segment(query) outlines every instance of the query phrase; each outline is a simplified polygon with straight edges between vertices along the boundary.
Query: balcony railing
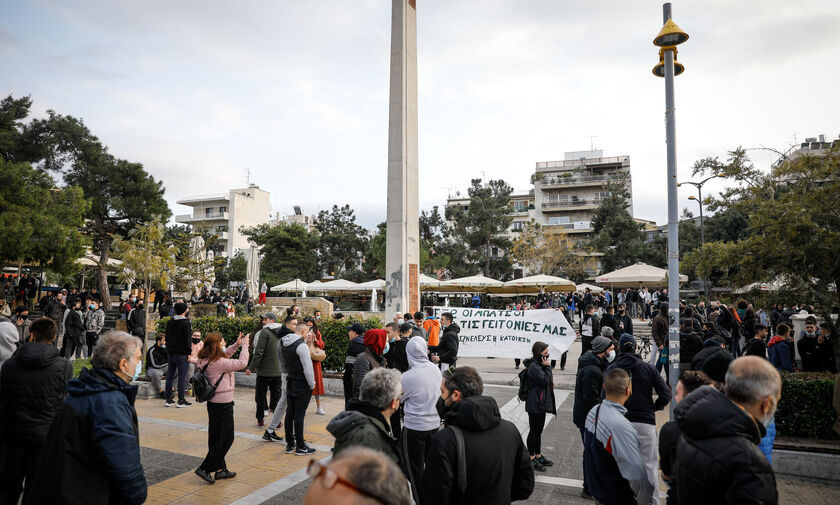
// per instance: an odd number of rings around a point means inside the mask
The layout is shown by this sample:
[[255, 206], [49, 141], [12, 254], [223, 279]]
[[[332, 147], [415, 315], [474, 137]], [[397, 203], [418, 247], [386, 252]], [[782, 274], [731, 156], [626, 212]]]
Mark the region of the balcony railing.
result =
[[590, 205], [599, 205], [606, 199], [600, 198], [596, 198], [592, 199], [582, 199], [552, 202], [542, 202], [542, 208], [545, 209], [573, 208]]
[[597, 176], [580, 176], [574, 177], [552, 176], [544, 176], [538, 181], [543, 188], [552, 187], [587, 185], [600, 185], [605, 184], [611, 181], [620, 180], [620, 177], [613, 175], [599, 175]]
[[[577, 159], [578, 160], [567, 160], [557, 161], [537, 162], [536, 165], [537, 171], [543, 171], [555, 168], [564, 168], [581, 166], [581, 160]], [[591, 167], [592, 166], [608, 164], [620, 164], [629, 163], [629, 158], [626, 156], [620, 156], [616, 157], [589, 158], [583, 160], [583, 165]]]
[[176, 222], [181, 223], [192, 223], [205, 221], [210, 220], [229, 220], [229, 212], [214, 212], [212, 213], [208, 213], [197, 215], [188, 214], [184, 215], [176, 215]]

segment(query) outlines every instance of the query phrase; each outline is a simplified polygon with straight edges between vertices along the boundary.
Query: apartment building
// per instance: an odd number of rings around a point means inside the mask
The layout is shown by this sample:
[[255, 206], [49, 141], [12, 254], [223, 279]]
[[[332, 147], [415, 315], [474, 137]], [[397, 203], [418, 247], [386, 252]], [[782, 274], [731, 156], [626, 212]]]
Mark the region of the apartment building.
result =
[[193, 213], [177, 215], [175, 219], [177, 223], [191, 225], [194, 229], [207, 231], [218, 235], [222, 255], [232, 258], [238, 251], [248, 249], [250, 245], [246, 236], [241, 233], [241, 229], [268, 223], [270, 216], [270, 192], [260, 189], [255, 183], [246, 188], [231, 189], [228, 193], [192, 196], [176, 201], [180, 205], [191, 207]]

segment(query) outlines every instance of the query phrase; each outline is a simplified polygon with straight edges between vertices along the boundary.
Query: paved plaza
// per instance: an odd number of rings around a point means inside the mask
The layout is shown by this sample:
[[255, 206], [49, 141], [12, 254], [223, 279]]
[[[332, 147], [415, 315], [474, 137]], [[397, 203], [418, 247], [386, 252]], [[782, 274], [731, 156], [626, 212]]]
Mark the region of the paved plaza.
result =
[[[207, 451], [207, 415], [205, 406], [197, 404], [188, 409], [164, 408], [162, 399], [137, 400], [143, 461], [149, 483], [149, 504], [233, 504], [242, 505], [275, 504], [299, 504], [310, 483], [304, 472], [309, 458], [284, 454], [285, 443], [264, 442], [261, 438], [263, 428], [256, 426], [253, 389], [238, 387], [235, 396], [235, 441], [227, 457], [228, 467], [238, 474], [236, 478], [209, 485], [193, 474]], [[543, 438], [545, 456], [556, 464], [545, 472], [537, 474], [535, 491], [527, 503], [544, 504], [593, 504], [590, 500], [580, 498], [582, 471], [581, 467], [582, 447], [579, 430], [572, 424], [573, 388], [579, 342], [571, 348], [565, 371], [556, 370], [558, 414], [549, 416]], [[485, 393], [496, 398], [504, 418], [513, 421], [523, 434], [527, 433], [527, 418], [523, 405], [516, 397], [517, 390], [513, 382], [517, 373], [512, 359], [465, 358], [459, 360], [459, 365], [479, 368], [486, 382]], [[778, 479], [779, 503], [787, 504], [832, 505], [840, 502], [840, 486], [786, 479]], [[333, 440], [326, 430], [328, 421], [343, 408], [343, 398], [323, 397], [325, 416], [316, 415], [314, 399], [306, 416], [305, 439], [318, 451], [313, 457], [328, 460]], [[657, 418], [659, 426], [667, 420], [667, 412], [660, 412]]]

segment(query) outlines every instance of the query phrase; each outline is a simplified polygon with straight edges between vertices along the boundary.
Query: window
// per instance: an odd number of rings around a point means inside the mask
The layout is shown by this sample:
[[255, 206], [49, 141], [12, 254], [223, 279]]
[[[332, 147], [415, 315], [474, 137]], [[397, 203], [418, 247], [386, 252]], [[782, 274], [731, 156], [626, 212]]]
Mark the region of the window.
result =
[[512, 227], [513, 231], [521, 231], [523, 228], [523, 224], [525, 224], [521, 221], [515, 221], [512, 223]]
[[499, 251], [498, 247], [492, 247], [492, 251], [491, 253], [492, 257], [498, 257], [499, 255]]
[[604, 200], [608, 198], [610, 194], [609, 192], [596, 192], [595, 195], [595, 200]]
[[211, 207], [207, 207], [209, 208], [205, 208], [205, 215], [209, 215], [213, 213], [213, 208]]
[[514, 201], [514, 212], [526, 212], [528, 209], [528, 201]]
[[226, 212], [227, 210], [226, 206], [222, 206], [220, 207], [219, 208], [219, 212], [222, 213]]
[[548, 201], [551, 203], [569, 202], [569, 195], [567, 194], [553, 193], [549, 193], [548, 196]]
[[549, 225], [553, 225], [568, 224], [570, 223], [570, 218], [567, 216], [552, 216], [554, 217], [549, 217], [548, 222]]

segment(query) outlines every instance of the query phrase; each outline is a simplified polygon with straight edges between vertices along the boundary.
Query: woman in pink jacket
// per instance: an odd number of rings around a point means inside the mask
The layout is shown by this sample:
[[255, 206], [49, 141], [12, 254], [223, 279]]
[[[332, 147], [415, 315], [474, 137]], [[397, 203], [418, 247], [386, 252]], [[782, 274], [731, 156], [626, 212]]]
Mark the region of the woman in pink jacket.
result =
[[[247, 366], [249, 359], [249, 338], [241, 332], [235, 344], [225, 349], [222, 334], [218, 332], [212, 332], [205, 337], [204, 344], [198, 355], [197, 367], [199, 371], [207, 364], [206, 374], [211, 384], [215, 384], [221, 378], [214, 396], [207, 403], [209, 420], [208, 433], [208, 453], [200, 467], [195, 470], [196, 474], [212, 485], [217, 479], [227, 479], [235, 477], [236, 473], [228, 470], [224, 459], [234, 440], [234, 391], [235, 381], [233, 373]], [[239, 359], [230, 359], [237, 349], [241, 349]]]

